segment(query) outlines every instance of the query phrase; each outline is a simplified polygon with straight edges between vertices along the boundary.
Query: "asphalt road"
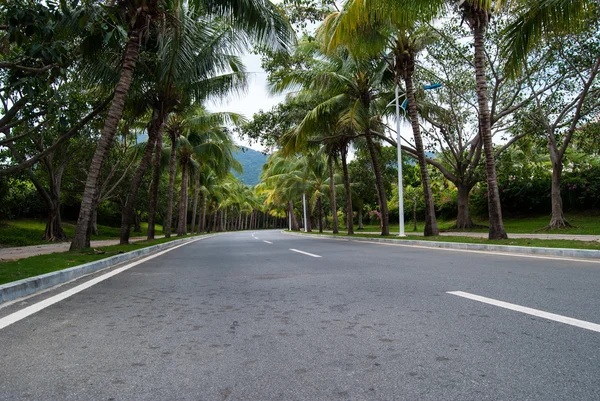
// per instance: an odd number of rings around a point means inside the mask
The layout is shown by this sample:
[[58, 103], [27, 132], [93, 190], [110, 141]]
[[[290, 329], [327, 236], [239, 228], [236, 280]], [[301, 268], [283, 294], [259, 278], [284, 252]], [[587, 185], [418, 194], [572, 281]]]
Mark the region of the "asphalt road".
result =
[[[460, 291], [595, 324], [600, 323], [600, 263], [489, 254], [292, 236], [273, 231], [229, 233], [189, 244], [124, 271], [0, 330], [0, 400], [325, 400], [600, 400], [600, 332], [454, 295], [448, 291]], [[75, 283], [0, 309], [0, 321], [10, 315], [80, 283]]]

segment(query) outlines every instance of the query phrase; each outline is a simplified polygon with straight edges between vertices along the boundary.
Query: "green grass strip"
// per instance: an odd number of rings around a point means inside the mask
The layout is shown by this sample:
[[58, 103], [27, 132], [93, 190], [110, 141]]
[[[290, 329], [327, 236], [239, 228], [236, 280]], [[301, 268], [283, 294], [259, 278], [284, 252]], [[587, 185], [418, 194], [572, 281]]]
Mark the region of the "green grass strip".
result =
[[[140, 241], [132, 243], [128, 245], [117, 245], [65, 252], [35, 256], [14, 261], [0, 262], [0, 284], [3, 284], [60, 270], [87, 263], [107, 258], [118, 254], [132, 251], [151, 246], [184, 238], [188, 238], [201, 235], [189, 235], [185, 236], [177, 236], [170, 238], [164, 238], [147, 241]], [[96, 253], [95, 250], [100, 251], [105, 253]]]
[[594, 241], [567, 240], [553, 239], [533, 239], [523, 238], [503, 240], [490, 240], [486, 238], [476, 238], [461, 236], [438, 236], [426, 237], [408, 234], [406, 237], [399, 237], [396, 235], [383, 236], [370, 234], [356, 234], [349, 236], [345, 233], [334, 234], [330, 233], [325, 233], [321, 234], [317, 232], [308, 233], [298, 232], [304, 235], [324, 235], [346, 237], [375, 238], [384, 238], [393, 239], [399, 241], [411, 240], [445, 242], [461, 243], [499, 245], [554, 248], [586, 249], [593, 250], [600, 250], [600, 242]]

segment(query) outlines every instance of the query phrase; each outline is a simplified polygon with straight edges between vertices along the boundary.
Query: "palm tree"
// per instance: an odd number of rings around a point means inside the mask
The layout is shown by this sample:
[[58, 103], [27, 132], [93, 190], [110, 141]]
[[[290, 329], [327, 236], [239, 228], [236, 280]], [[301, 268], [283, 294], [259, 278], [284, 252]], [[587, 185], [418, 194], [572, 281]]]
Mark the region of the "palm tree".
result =
[[[436, 39], [432, 30], [428, 29], [426, 25], [416, 26], [416, 21], [407, 21], [403, 18], [398, 20], [391, 18], [384, 14], [370, 12], [369, 3], [355, 0], [351, 0], [345, 4], [345, 10], [329, 16], [322, 31], [323, 38], [328, 48], [333, 49], [341, 45], [348, 46], [359, 52], [375, 55], [390, 52], [389, 56], [384, 56], [394, 61], [390, 67], [395, 73], [395, 84], [397, 88], [401, 80], [405, 83], [406, 108], [410, 119], [426, 202], [426, 207], [424, 235], [429, 236], [439, 235], [439, 230], [436, 222], [434, 202], [430, 182], [422, 136], [420, 130], [419, 117], [413, 80], [418, 53], [424, 50], [429, 43]], [[348, 18], [352, 15], [344, 11], [352, 10], [363, 6], [363, 12], [353, 18]], [[353, 32], [348, 36], [344, 36], [348, 32]]]
[[387, 201], [378, 154], [377, 145], [374, 135], [381, 131], [381, 104], [389, 94], [384, 91], [393, 84], [393, 78], [384, 60], [366, 57], [341, 48], [334, 54], [324, 54], [317, 44], [308, 42], [300, 47], [299, 51], [312, 55], [308, 70], [287, 72], [274, 85], [276, 91], [297, 86], [303, 86], [303, 91], [297, 95], [315, 97], [315, 93], [324, 100], [310, 111], [296, 129], [294, 142], [307, 141], [307, 137], [325, 124], [336, 127], [336, 137], [355, 138], [364, 137], [371, 157], [382, 220], [382, 235], [389, 235], [389, 217], [387, 207]]
[[[115, 89], [115, 94], [106, 119], [103, 130], [90, 166], [83, 196], [75, 234], [70, 249], [80, 249], [90, 246], [90, 224], [94, 201], [97, 197], [100, 173], [116, 132], [118, 124], [121, 118], [126, 98], [130, 88], [139, 53], [142, 33], [150, 29], [155, 21], [165, 21], [177, 23], [177, 18], [171, 18], [170, 11], [180, 10], [185, 2], [181, 0], [120, 0], [115, 6], [121, 13], [128, 26], [128, 37], [123, 56], [123, 61], [120, 71], [120, 77]], [[204, 15], [214, 18], [225, 17], [232, 29], [226, 32], [238, 38], [237, 46], [238, 50], [247, 43], [246, 39], [252, 39], [260, 45], [278, 49], [284, 48], [293, 40], [291, 27], [275, 6], [267, 0], [252, 0], [244, 2], [229, 0], [193, 0], [188, 3], [198, 15]]]
[[128, 28], [127, 41], [125, 46], [119, 80], [115, 88], [115, 93], [106, 118], [97, 147], [91, 162], [86, 182], [74, 237], [71, 246], [71, 250], [90, 247], [91, 219], [94, 207], [94, 200], [98, 195], [101, 171], [105, 160], [108, 154], [121, 119], [125, 102], [133, 77], [139, 53], [142, 31], [148, 21], [160, 14], [158, 7], [157, 0], [151, 1], [131, 0], [121, 2], [119, 11], [124, 15]]
[[560, 35], [579, 32], [588, 29], [591, 23], [598, 20], [600, 8], [596, 2], [585, 0], [536, 0], [528, 2], [520, 1], [515, 2], [515, 11], [516, 17], [504, 30], [504, 41], [503, 52], [507, 62], [507, 66], [513, 73], [517, 73], [522, 67], [523, 62], [531, 51], [539, 44]]
[[[187, 232], [187, 226], [188, 176], [190, 169], [195, 171], [202, 165], [207, 165], [217, 172], [227, 172], [231, 169], [241, 172], [242, 168], [238, 161], [233, 157], [233, 152], [236, 148], [228, 130], [224, 125], [227, 121], [239, 124], [245, 121], [241, 116], [234, 113], [210, 113], [201, 107], [196, 107], [195, 113], [191, 115], [183, 132], [177, 141], [179, 160], [182, 173], [182, 179], [180, 195], [179, 215], [177, 233], [184, 236]], [[199, 193], [195, 191], [195, 203]]]

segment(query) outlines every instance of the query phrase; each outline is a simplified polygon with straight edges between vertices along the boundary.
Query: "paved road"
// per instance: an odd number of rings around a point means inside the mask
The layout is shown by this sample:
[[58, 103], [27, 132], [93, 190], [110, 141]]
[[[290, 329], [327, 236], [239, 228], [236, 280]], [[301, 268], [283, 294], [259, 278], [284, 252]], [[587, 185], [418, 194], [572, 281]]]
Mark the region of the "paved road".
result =
[[[600, 400], [600, 333], [593, 329], [600, 321], [600, 263], [498, 255], [298, 237], [271, 231], [224, 234], [186, 245], [123, 272], [0, 330], [0, 399], [5, 400], [485, 400]], [[587, 329], [447, 293], [460, 291], [577, 319], [591, 326]], [[0, 309], [0, 326], [4, 317], [66, 289], [61, 289]]]

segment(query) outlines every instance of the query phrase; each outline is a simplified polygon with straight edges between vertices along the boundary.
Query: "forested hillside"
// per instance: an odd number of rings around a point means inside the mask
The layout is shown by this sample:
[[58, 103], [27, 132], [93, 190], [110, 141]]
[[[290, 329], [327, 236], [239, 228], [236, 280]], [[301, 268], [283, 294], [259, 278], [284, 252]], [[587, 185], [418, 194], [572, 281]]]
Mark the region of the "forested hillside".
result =
[[249, 148], [242, 147], [240, 151], [234, 154], [235, 157], [243, 167], [243, 174], [234, 173], [244, 184], [254, 186], [260, 181], [260, 175], [262, 167], [266, 162], [267, 158], [267, 155]]

